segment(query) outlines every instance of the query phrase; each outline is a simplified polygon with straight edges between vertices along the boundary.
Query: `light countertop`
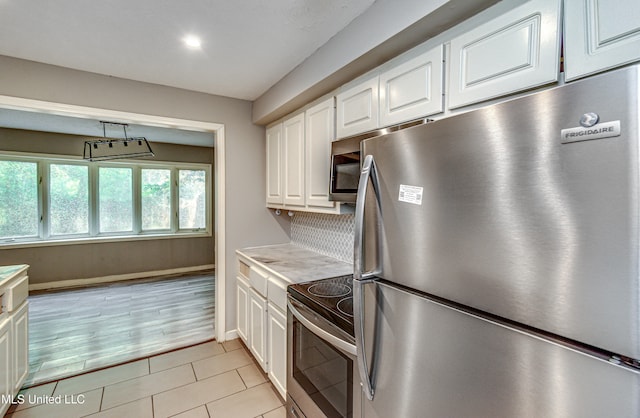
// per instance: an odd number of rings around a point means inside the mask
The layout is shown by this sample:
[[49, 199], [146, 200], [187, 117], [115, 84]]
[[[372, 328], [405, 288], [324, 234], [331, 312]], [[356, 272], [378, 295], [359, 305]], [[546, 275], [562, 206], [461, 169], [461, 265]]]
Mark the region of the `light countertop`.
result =
[[246, 262], [259, 264], [261, 268], [289, 283], [298, 283], [326, 278], [352, 274], [353, 270], [352, 264], [344, 262], [292, 244], [281, 244], [241, 249], [236, 251], [237, 255]]
[[9, 281], [23, 272], [27, 270], [29, 266], [24, 264], [19, 265], [0, 266], [0, 286], [2, 286]]

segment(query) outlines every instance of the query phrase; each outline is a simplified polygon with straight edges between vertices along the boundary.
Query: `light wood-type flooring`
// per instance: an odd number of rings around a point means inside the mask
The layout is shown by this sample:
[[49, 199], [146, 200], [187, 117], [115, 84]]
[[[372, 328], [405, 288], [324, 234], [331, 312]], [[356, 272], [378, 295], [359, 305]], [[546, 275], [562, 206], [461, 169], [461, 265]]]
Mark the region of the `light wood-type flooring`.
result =
[[243, 418], [285, 418], [286, 414], [282, 399], [241, 342], [237, 339], [219, 344], [214, 341], [50, 383], [37, 386], [20, 392], [24, 403], [11, 406], [6, 417], [15, 418], [77, 418], [87, 416], [93, 418], [159, 418], [163, 417], [200, 418], [216, 417]]
[[26, 387], [86, 372], [214, 339], [214, 273], [204, 275], [172, 278], [160, 280], [143, 280], [70, 290], [29, 294], [29, 374], [25, 383]]

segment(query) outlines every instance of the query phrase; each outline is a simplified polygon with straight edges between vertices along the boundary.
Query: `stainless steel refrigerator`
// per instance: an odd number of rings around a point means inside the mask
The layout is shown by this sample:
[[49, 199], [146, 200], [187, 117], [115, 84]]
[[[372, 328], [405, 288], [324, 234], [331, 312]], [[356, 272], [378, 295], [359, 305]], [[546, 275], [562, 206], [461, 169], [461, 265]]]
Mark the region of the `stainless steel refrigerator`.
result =
[[354, 288], [354, 318], [360, 376], [365, 397], [362, 407], [364, 417], [640, 417], [640, 83], [640, 66], [627, 68], [362, 142], [363, 165], [356, 204], [356, 238]]

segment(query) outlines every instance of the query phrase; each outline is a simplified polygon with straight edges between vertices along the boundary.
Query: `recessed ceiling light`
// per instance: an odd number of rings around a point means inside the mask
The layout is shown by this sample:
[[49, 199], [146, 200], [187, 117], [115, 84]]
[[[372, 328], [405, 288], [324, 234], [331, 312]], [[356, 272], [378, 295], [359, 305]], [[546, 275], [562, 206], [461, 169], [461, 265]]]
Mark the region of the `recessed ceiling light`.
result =
[[184, 42], [187, 47], [191, 49], [200, 49], [201, 47], [201, 41], [198, 37], [191, 35], [184, 37], [183, 40]]

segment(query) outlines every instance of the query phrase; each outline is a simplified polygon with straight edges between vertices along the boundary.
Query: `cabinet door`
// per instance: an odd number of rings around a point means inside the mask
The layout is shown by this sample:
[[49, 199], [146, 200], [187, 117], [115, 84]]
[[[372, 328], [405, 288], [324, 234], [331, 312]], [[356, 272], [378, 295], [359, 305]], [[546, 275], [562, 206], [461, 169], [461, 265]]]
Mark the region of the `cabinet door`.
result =
[[269, 369], [268, 374], [270, 379], [283, 398], [286, 398], [287, 349], [287, 322], [285, 314], [280, 311], [275, 305], [269, 304], [268, 315], [268, 336], [269, 342], [268, 347], [269, 363]]
[[451, 48], [449, 108], [455, 108], [539, 86], [557, 81], [559, 72], [560, 16], [561, 0], [531, 0], [458, 37], [451, 40]]
[[0, 402], [0, 416], [4, 416], [4, 414], [9, 407], [11, 403], [7, 402], [13, 394], [13, 387], [12, 380], [13, 370], [12, 351], [11, 330], [11, 320], [4, 315], [5, 318], [0, 319]]
[[636, 0], [565, 0], [564, 5], [565, 43], [564, 41], [565, 55], [564, 67], [566, 80], [571, 80], [632, 62], [640, 60], [640, 2]]
[[380, 126], [387, 126], [438, 113], [443, 111], [442, 89], [443, 85], [443, 46], [441, 45], [393, 68], [380, 75]]
[[253, 288], [249, 288], [249, 347], [253, 355], [265, 372], [268, 372], [267, 365], [267, 300], [259, 294]]
[[305, 149], [304, 145], [304, 113], [301, 113], [283, 122], [283, 128], [284, 154], [283, 160], [284, 166], [284, 205], [291, 205], [304, 206], [305, 202], [305, 192], [304, 188], [305, 184], [304, 174]]
[[26, 301], [12, 314], [13, 350], [13, 357], [14, 371], [13, 375], [14, 393], [18, 393], [28, 374], [28, 348], [28, 302]]
[[282, 157], [283, 153], [282, 128], [282, 124], [278, 124], [266, 130], [266, 199], [267, 205], [271, 204], [282, 205], [283, 201], [282, 180]]
[[238, 276], [237, 279], [237, 298], [236, 302], [237, 316], [237, 332], [240, 338], [244, 341], [247, 346], [249, 346], [248, 337], [248, 321], [249, 285], [245, 280]]
[[306, 202], [307, 206], [328, 208], [335, 207], [335, 202], [329, 201], [330, 160], [331, 150], [331, 143], [334, 138], [334, 99], [331, 98], [305, 111], [306, 171]]
[[338, 138], [342, 138], [375, 129], [379, 127], [379, 113], [378, 115], [379, 99], [378, 88], [379, 78], [376, 76], [342, 92], [336, 96], [336, 106], [337, 110], [336, 119], [336, 133]]

